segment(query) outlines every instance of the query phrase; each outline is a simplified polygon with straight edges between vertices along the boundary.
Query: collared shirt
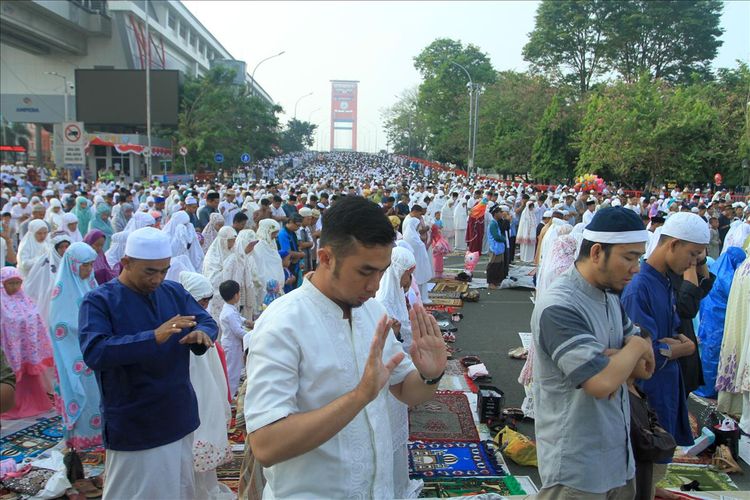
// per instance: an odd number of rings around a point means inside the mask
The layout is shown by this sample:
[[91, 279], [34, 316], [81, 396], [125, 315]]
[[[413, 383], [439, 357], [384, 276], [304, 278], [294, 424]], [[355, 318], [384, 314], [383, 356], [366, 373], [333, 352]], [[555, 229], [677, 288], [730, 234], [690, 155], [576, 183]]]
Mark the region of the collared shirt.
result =
[[217, 325], [211, 317], [179, 283], [167, 280], [148, 296], [137, 293], [115, 279], [95, 289], [85, 296], [79, 312], [80, 334], [79, 340], [84, 361], [95, 373], [102, 396], [103, 436], [106, 449], [132, 451], [150, 449], [177, 441], [195, 430], [199, 424], [197, 401], [190, 380], [189, 370], [190, 352], [201, 356], [207, 349], [201, 345], [185, 345], [178, 343], [190, 330], [174, 335], [160, 346], [155, 339], [155, 329], [176, 315], [195, 315], [196, 330], [201, 330], [215, 341], [217, 334]]
[[561, 485], [592, 493], [603, 493], [621, 486], [634, 477], [635, 470], [630, 441], [630, 412], [627, 386], [623, 384], [611, 398], [597, 399], [589, 395], [581, 388], [582, 384], [605, 368], [610, 360], [603, 353], [608, 348], [622, 349], [625, 337], [635, 334], [638, 330], [624, 313], [618, 297], [597, 288], [588, 283], [574, 266], [556, 280], [546, 293], [537, 299], [531, 322], [535, 349], [533, 394], [536, 418], [535, 423], [539, 469], [543, 487]]
[[[245, 401], [245, 415], [248, 434], [290, 415], [319, 409], [354, 389], [362, 377], [377, 323], [386, 312], [382, 305], [373, 298], [352, 311], [351, 321], [344, 319], [341, 308], [323, 294], [307, 279], [300, 288], [275, 300], [256, 322], [247, 357], [247, 389]], [[337, 434], [318, 448], [265, 469], [266, 485], [263, 498], [299, 497], [304, 498], [393, 498], [393, 451], [386, 395], [387, 385], [374, 400]], [[415, 367], [407, 356], [395, 369], [390, 380], [390, 385], [400, 384]], [[389, 335], [383, 351], [383, 359], [388, 360], [402, 349], [393, 335]]]

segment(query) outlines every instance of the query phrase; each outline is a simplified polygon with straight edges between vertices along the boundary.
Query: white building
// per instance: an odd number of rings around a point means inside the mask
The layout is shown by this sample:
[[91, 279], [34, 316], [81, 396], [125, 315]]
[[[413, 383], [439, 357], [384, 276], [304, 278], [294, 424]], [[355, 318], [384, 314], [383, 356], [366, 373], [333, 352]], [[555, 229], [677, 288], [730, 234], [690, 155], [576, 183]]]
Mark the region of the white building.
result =
[[[232, 65], [248, 85], [254, 87], [254, 93], [271, 103], [270, 95], [245, 71], [245, 62], [236, 61], [214, 36], [199, 22], [179, 0], [3, 0], [0, 4], [0, 111], [4, 121], [56, 125], [68, 120], [75, 121], [75, 69], [145, 69], [147, 43], [151, 45], [151, 68], [178, 70], [186, 75], [200, 76], [217, 64]], [[144, 158], [139, 152], [146, 145], [145, 128], [135, 129], [131, 128], [103, 131], [86, 129], [93, 143], [88, 149], [86, 177], [92, 180], [101, 169], [114, 169], [129, 180], [143, 178], [146, 172]], [[172, 158], [171, 144], [163, 139], [152, 137], [153, 155], [159, 159]], [[150, 41], [146, 42], [145, 23], [148, 16]], [[154, 171], [158, 170], [157, 160], [153, 159]], [[66, 93], [68, 103], [66, 116]]]

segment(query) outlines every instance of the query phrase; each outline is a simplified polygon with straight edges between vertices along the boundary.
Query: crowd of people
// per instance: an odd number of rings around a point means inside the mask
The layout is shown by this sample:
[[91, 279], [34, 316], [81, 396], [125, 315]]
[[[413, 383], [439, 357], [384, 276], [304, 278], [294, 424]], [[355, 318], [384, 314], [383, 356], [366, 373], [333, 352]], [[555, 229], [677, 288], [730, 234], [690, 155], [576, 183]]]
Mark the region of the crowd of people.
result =
[[427, 311], [430, 280], [444, 275], [444, 257], [455, 252], [474, 262], [485, 255], [488, 288], [512, 286], [511, 261], [537, 266], [533, 345], [519, 380], [528, 389], [524, 410], [535, 419], [543, 498], [558, 498], [566, 490], [622, 498], [647, 498], [664, 467], [632, 458], [630, 410], [645, 400], [678, 445], [692, 443], [686, 407], [689, 392], [718, 397], [721, 409], [744, 418], [739, 425], [750, 433], [750, 258], [750, 206], [723, 191], [660, 189], [635, 197], [621, 190], [584, 192], [564, 185], [548, 189], [490, 178], [471, 178], [390, 155], [341, 152], [293, 155], [255, 166], [256, 180], [164, 185], [126, 184], [104, 179], [91, 183], [47, 182], [46, 186], [6, 185], [0, 195], [0, 279], [3, 366], [11, 367], [3, 381], [3, 419], [27, 418], [55, 409], [62, 417], [66, 444], [70, 449], [107, 449], [103, 498], [233, 498], [233, 494], [217, 480], [216, 468], [232, 458], [227, 435], [233, 402], [248, 431], [244, 469], [255, 473], [244, 494], [269, 496], [406, 498], [415, 491], [408, 474], [406, 407], [430, 400], [446, 367], [446, 345], [434, 319]]

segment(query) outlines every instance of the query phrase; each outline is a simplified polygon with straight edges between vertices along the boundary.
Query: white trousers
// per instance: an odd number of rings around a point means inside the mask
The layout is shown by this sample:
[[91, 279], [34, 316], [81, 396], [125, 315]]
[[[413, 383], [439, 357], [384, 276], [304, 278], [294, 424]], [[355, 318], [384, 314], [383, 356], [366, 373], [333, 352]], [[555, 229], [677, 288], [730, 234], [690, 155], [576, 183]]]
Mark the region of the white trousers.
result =
[[195, 491], [193, 461], [193, 434], [191, 433], [180, 440], [152, 449], [136, 451], [128, 451], [106, 450], [105, 481], [102, 500], [172, 500], [195, 500]]
[[455, 238], [455, 242], [454, 249], [463, 251], [467, 249], [466, 242], [466, 229], [455, 229], [454, 232]]

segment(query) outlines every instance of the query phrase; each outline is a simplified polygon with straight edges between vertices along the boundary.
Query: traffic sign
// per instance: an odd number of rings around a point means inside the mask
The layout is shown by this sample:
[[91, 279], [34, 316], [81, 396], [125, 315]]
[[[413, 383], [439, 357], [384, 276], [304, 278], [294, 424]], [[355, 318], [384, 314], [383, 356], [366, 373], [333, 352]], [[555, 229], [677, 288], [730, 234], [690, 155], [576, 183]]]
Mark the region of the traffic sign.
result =
[[247, 153], [243, 153], [240, 157], [241, 162], [244, 163], [249, 163], [251, 159], [251, 156]]
[[85, 141], [84, 124], [81, 122], [65, 122], [63, 125], [63, 163], [65, 168], [73, 169], [76, 168], [83, 168], [86, 162], [85, 147]]
[[216, 153], [214, 157], [214, 161], [217, 163], [223, 163], [224, 159], [224, 157], [222, 153]]
[[179, 154], [182, 156], [186, 156], [188, 152], [187, 148], [185, 146], [181, 146], [179, 149]]

